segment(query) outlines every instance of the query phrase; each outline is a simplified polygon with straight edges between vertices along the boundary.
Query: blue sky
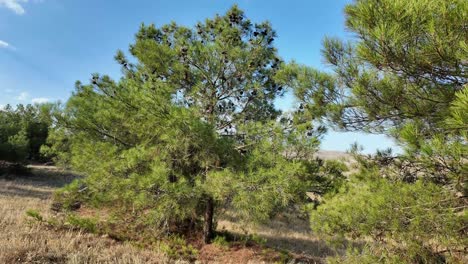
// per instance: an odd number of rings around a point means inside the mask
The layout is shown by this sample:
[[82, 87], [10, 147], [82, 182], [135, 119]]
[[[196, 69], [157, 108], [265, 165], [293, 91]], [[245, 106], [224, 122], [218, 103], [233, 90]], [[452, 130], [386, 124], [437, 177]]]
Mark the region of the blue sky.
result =
[[[250, 19], [255, 22], [270, 20], [278, 35], [276, 42], [280, 55], [286, 60], [294, 59], [301, 63], [325, 70], [320, 53], [323, 36], [334, 36], [351, 39], [351, 34], [345, 30], [344, 23], [343, 7], [350, 0], [290, 0], [286, 1], [246, 0], [231, 1], [225, 0], [173, 0], [169, 1], [147, 0], [79, 0], [0, 0], [0, 105], [52, 101], [58, 100], [65, 101], [70, 96], [76, 80], [87, 81], [92, 73], [97, 72], [116, 77], [120, 74], [119, 66], [114, 62], [113, 57], [117, 49], [126, 50], [141, 23], [154, 23], [158, 26], [172, 21], [189, 26], [208, 17], [224, 13], [232, 4], [237, 3]], [[343, 151], [349, 148], [350, 144], [356, 141], [365, 147], [365, 153], [396, 145], [391, 140], [381, 135], [371, 135], [359, 133], [340, 133], [330, 131], [322, 143], [322, 149]], [[286, 109], [294, 103], [291, 98], [287, 98], [278, 103], [279, 108]]]

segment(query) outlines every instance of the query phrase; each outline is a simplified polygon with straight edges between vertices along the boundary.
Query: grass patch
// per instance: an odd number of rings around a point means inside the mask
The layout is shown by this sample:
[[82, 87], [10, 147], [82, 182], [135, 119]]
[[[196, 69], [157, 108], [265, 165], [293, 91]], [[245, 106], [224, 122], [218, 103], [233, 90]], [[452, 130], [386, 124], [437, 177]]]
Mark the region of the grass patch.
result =
[[221, 235], [217, 235], [213, 240], [212, 243], [218, 246], [223, 248], [227, 248], [231, 245], [230, 242], [227, 241], [226, 237]]
[[66, 220], [66, 224], [67, 224], [80, 229], [87, 232], [95, 234], [98, 233], [97, 219], [91, 218], [80, 217], [73, 214], [71, 214], [67, 216]]
[[185, 240], [185, 239], [179, 236], [170, 236], [169, 238], [164, 240], [159, 243], [158, 249], [166, 255], [172, 259], [182, 259], [192, 261], [196, 261], [199, 251]]
[[26, 211], [26, 215], [31, 218], [39, 222], [44, 222], [44, 218], [43, 217], [38, 211], [31, 209], [30, 209]]

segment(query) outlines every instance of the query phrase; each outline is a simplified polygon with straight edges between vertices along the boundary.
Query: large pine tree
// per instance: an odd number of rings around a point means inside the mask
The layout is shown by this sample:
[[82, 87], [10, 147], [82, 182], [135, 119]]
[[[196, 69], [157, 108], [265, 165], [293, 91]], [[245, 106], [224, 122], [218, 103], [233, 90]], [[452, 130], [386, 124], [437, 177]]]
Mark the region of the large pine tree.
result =
[[[224, 15], [199, 23], [192, 29], [173, 23], [159, 27], [142, 25], [130, 50], [133, 59], [129, 60], [120, 50], [115, 57], [122, 66], [123, 77], [117, 82], [108, 77], [94, 74], [89, 85], [77, 83], [75, 92], [68, 102], [63, 114], [58, 117], [61, 121], [55, 132], [55, 138], [68, 137], [71, 143], [69, 158], [74, 169], [87, 175], [84, 181], [86, 191], [78, 192], [79, 184], [71, 185], [73, 199], [100, 205], [112, 205], [116, 208], [132, 208], [132, 212], [156, 226], [162, 231], [175, 232], [203, 230], [204, 241], [208, 243], [213, 236], [216, 215], [223, 209], [232, 209], [242, 219], [264, 220], [282, 208], [303, 199], [306, 190], [318, 167], [309, 159], [318, 145], [317, 134], [296, 118], [277, 118], [280, 114], [273, 106], [273, 100], [285, 90], [274, 81], [274, 75], [282, 63], [273, 44], [277, 36], [268, 22], [254, 24], [246, 18], [243, 12], [234, 6]], [[203, 219], [203, 228], [198, 228], [199, 219]]]
[[468, 101], [467, 72], [468, 52], [466, 40], [468, 35], [467, 18], [468, 2], [463, 0], [357, 0], [345, 7], [347, 29], [354, 34], [354, 38], [344, 41], [334, 38], [325, 38], [323, 46], [323, 56], [331, 71], [321, 71], [293, 63], [279, 71], [276, 77], [292, 85], [296, 95], [304, 105], [306, 118], [322, 121], [341, 130], [383, 133], [394, 137], [404, 150], [404, 154], [395, 156], [391, 151], [380, 151], [373, 157], [356, 156], [360, 168], [336, 195], [325, 197], [323, 204], [311, 212], [311, 224], [314, 231], [331, 236], [366, 240], [365, 248], [334, 260], [338, 263], [466, 263], [467, 201], [468, 120], [467, 111]]

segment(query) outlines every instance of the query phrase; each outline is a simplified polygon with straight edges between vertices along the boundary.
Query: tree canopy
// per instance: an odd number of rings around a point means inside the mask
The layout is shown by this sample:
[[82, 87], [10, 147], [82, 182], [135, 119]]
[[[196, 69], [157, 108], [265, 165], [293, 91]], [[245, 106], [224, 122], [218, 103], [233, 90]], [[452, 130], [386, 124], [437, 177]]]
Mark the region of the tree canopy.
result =
[[323, 53], [324, 59], [332, 71], [321, 71], [293, 62], [278, 72], [277, 82], [285, 81], [291, 84], [298, 99], [304, 104], [305, 114], [309, 119], [319, 120], [340, 130], [384, 133], [396, 139], [410, 157], [423, 156], [429, 157], [422, 167], [432, 167], [437, 166], [445, 169], [433, 173], [439, 174], [438, 181], [454, 180], [459, 185], [463, 156], [466, 156], [466, 118], [462, 113], [462, 105], [466, 105], [467, 62], [468, 48], [466, 41], [467, 2], [457, 0], [451, 1], [439, 0], [389, 1], [359, 0], [345, 7], [347, 29], [355, 35], [349, 42], [329, 37], [323, 41]]
[[[240, 219], [265, 220], [287, 206], [304, 201], [306, 191], [318, 175], [319, 165], [311, 158], [318, 146], [318, 137], [323, 133], [292, 113], [283, 115], [273, 107], [273, 100], [284, 93], [284, 89], [274, 81], [274, 74], [283, 63], [274, 46], [275, 33], [268, 22], [254, 24], [246, 18], [243, 12], [235, 6], [224, 15], [198, 23], [193, 29], [172, 23], [161, 27], [142, 25], [129, 50], [134, 59], [129, 59], [119, 50], [115, 58], [122, 67], [122, 78], [116, 82], [106, 75], [93, 74], [90, 84], [77, 83], [75, 91], [60, 116], [55, 136], [60, 149], [65, 134], [69, 140], [68, 157], [72, 168], [87, 175], [83, 182], [72, 185], [61, 196], [64, 204], [70, 204], [70, 199], [98, 206], [121, 205], [117, 208], [133, 208], [133, 217], [157, 227], [162, 232], [181, 232], [184, 228], [196, 233], [202, 229], [205, 241], [212, 239], [216, 216], [233, 207]], [[198, 224], [203, 218], [203, 228]]]
[[350, 252], [347, 256], [335, 258], [337, 262], [364, 263], [420, 263], [449, 261], [460, 261], [460, 253], [466, 252], [461, 248], [466, 242], [466, 198], [468, 192], [466, 183], [468, 152], [467, 116], [468, 104], [467, 69], [468, 47], [466, 43], [468, 2], [459, 0], [448, 1], [442, 0], [357, 0], [345, 7], [347, 29], [355, 35], [349, 42], [329, 37], [323, 41], [323, 56], [331, 71], [321, 71], [292, 62], [277, 73], [277, 82], [288, 82], [293, 88], [296, 96], [304, 105], [303, 118], [320, 121], [344, 131], [361, 131], [386, 134], [393, 137], [404, 149], [403, 155], [394, 155], [391, 150], [379, 150], [375, 156], [355, 155], [359, 170], [336, 192], [326, 196], [322, 205], [311, 211], [311, 226], [316, 231], [329, 236], [357, 239], [371, 236], [372, 242], [366, 244], [363, 251]]
[[325, 61], [333, 72], [319, 71], [292, 63], [291, 68], [298, 68], [298, 71], [285, 71], [285, 75], [296, 79], [295, 84], [297, 97], [307, 104], [310, 112], [314, 117], [323, 116], [338, 128], [349, 130], [364, 130], [372, 132], [383, 132], [403, 126], [409, 122], [419, 121], [425, 134], [431, 134], [444, 129], [451, 102], [456, 98], [455, 94], [463, 89], [467, 81], [466, 62], [468, 50], [466, 40], [467, 2], [461, 0], [447, 1], [443, 0], [391, 1], [359, 0], [346, 7], [346, 27], [355, 35], [350, 41], [344, 41], [331, 37], [325, 38], [322, 53]]
[[19, 105], [15, 108], [9, 105], [0, 110], [0, 160], [4, 160], [12, 162], [24, 162], [28, 160], [37, 161], [48, 161], [40, 152], [40, 148], [46, 141], [49, 132], [49, 128], [52, 123], [52, 119], [51, 112], [54, 106], [51, 104], [43, 104], [41, 105]]

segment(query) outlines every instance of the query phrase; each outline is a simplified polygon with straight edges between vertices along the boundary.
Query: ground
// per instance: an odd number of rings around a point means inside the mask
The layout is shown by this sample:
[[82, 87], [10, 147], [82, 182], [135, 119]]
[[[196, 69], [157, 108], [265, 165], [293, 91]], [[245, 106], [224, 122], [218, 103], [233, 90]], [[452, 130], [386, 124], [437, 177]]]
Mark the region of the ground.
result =
[[[0, 263], [178, 263], [185, 263], [181, 260], [177, 261], [169, 259], [164, 253], [157, 250], [141, 249], [129, 244], [116, 241], [107, 237], [74, 230], [53, 228], [39, 223], [26, 216], [26, 210], [33, 209], [39, 212], [46, 218], [52, 214], [50, 209], [53, 191], [71, 181], [75, 176], [51, 166], [31, 166], [32, 175], [6, 175], [0, 176], [0, 228], [3, 232], [0, 236]], [[209, 245], [202, 248], [199, 253], [198, 263], [266, 263], [282, 261], [282, 256], [279, 252], [285, 252], [295, 260], [291, 263], [321, 263], [326, 256], [335, 255], [334, 251], [327, 247], [325, 243], [313, 236], [309, 229], [307, 220], [284, 215], [273, 221], [269, 226], [246, 227], [227, 217], [219, 222], [218, 229], [234, 233], [255, 233], [262, 239], [266, 240], [264, 247], [254, 246], [250, 247], [240, 246], [232, 246], [227, 248], [216, 245]]]

